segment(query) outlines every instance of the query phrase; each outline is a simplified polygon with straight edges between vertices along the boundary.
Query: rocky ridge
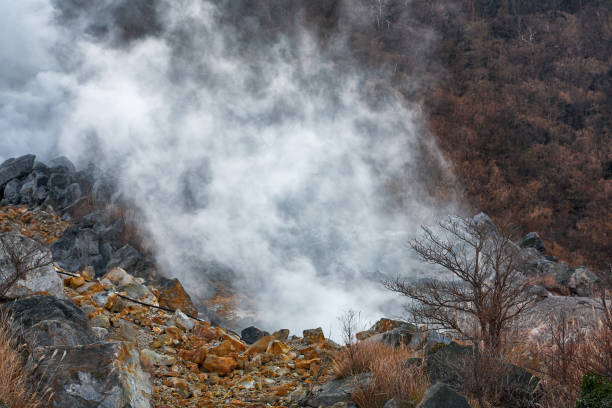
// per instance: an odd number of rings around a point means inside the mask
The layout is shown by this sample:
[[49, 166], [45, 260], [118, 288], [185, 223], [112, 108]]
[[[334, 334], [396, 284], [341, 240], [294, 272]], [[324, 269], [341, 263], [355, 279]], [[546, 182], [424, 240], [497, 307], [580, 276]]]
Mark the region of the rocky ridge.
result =
[[[38, 252], [56, 262], [33, 270], [21, 281], [22, 292], [5, 297], [1, 309], [15, 315], [14, 328], [24, 346], [27, 367], [35, 381], [49, 385], [53, 391], [51, 406], [160, 407], [209, 407], [232, 406], [265, 407], [320, 406], [355, 407], [351, 394], [355, 386], [370, 381], [368, 374], [333, 380], [332, 357], [341, 347], [325, 338], [321, 329], [305, 330], [301, 337], [291, 336], [287, 329], [270, 334], [250, 326], [239, 335], [214, 324], [207, 313], [202, 315], [180, 281], [155, 276], [153, 259], [137, 250], [124, 239], [125, 219], [111, 217], [103, 207], [116, 201], [111, 182], [99, 182], [95, 177], [103, 177], [92, 168], [79, 173], [67, 159], [59, 158], [46, 165], [37, 162], [30, 155], [0, 164], [0, 237], [15, 237], [39, 245]], [[533, 290], [538, 299], [527, 325], [537, 336], [538, 324], [551, 313], [583, 311], [587, 320], [592, 312], [599, 280], [587, 267], [574, 268], [546, 254], [546, 247], [534, 232], [517, 242], [525, 261], [525, 275], [534, 279]], [[427, 364], [429, 378], [448, 371], [444, 363], [465, 349], [443, 333], [429, 332], [404, 322], [382, 319], [370, 329], [357, 334], [358, 341], [379, 342], [395, 347], [408, 347]], [[433, 384], [419, 407], [466, 406], [452, 378], [438, 378], [450, 387]], [[527, 378], [526, 384], [531, 384], [531, 374], [517, 367], [517, 379]], [[405, 402], [389, 400], [386, 406], [408, 406]], [[58, 283], [59, 290], [49, 290], [51, 280]], [[483, 213], [481, 219], [491, 222]]]

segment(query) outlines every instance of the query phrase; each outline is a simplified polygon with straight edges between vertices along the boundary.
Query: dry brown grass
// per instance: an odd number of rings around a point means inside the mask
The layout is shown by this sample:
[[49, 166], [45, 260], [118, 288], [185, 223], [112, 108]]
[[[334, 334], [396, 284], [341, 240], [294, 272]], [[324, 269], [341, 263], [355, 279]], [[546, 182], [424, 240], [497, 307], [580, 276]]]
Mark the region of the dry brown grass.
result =
[[531, 351], [539, 365], [538, 372], [542, 378], [546, 395], [545, 408], [556, 408], [573, 407], [579, 394], [582, 378], [586, 373], [595, 373], [612, 379], [612, 322], [604, 318], [596, 322], [593, 327], [587, 328], [562, 315], [558, 320], [549, 322], [550, 338], [545, 342], [532, 346]]
[[402, 347], [398, 348], [389, 346], [376, 342], [364, 341], [344, 348], [334, 356], [334, 370], [338, 379], [361, 373], [368, 372], [372, 374], [372, 380], [369, 385], [356, 386], [353, 395], [353, 399], [360, 408], [377, 408], [382, 407], [386, 401], [392, 398], [409, 401], [417, 402], [421, 400], [429, 384], [422, 362], [415, 363], [408, 360], [415, 356], [409, 349]]
[[39, 400], [37, 393], [32, 391], [28, 385], [28, 377], [25, 371], [22, 358], [18, 351], [14, 350], [11, 346], [15, 344], [15, 338], [10, 329], [10, 317], [6, 315], [0, 315], [0, 401], [2, 401], [12, 408], [33, 408], [41, 406]]

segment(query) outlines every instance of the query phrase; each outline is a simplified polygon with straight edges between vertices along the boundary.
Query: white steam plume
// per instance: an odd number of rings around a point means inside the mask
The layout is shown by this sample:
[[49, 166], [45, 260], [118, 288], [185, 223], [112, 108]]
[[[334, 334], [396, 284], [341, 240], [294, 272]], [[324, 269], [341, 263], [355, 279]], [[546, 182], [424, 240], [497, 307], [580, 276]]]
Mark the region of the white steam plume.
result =
[[[128, 41], [112, 34], [113, 24], [102, 14], [100, 26], [91, 27], [81, 16], [66, 18], [66, 12], [38, 0], [21, 1], [18, 6], [3, 0], [0, 7], [3, 32], [0, 52], [8, 64], [1, 68], [0, 158], [32, 152], [44, 155], [61, 153], [83, 164], [91, 160], [120, 176], [120, 190], [141, 208], [156, 246], [156, 256], [165, 274], [182, 280], [191, 293], [208, 294], [211, 274], [228, 274], [235, 288], [249, 296], [259, 325], [271, 331], [285, 326], [293, 331], [322, 325], [326, 331], [336, 326], [336, 316], [349, 307], [363, 312], [366, 320], [397, 312], [394, 296], [380, 287], [379, 278], [405, 272], [415, 266], [405, 244], [421, 224], [450, 208], [437, 203], [422, 180], [422, 161], [435, 161], [440, 168], [446, 167], [430, 138], [421, 130], [419, 112], [390, 92], [376, 94], [371, 74], [329, 57], [344, 45], [341, 39], [323, 52], [309, 31], [302, 28], [268, 42], [243, 43], [239, 28], [223, 24], [219, 7], [213, 2], [178, 0], [157, 3], [154, 32]], [[88, 11], [89, 17], [121, 2], [108, 0]], [[26, 49], [21, 53], [7, 38], [20, 41]], [[18, 17], [6, 17], [8, 8]]]

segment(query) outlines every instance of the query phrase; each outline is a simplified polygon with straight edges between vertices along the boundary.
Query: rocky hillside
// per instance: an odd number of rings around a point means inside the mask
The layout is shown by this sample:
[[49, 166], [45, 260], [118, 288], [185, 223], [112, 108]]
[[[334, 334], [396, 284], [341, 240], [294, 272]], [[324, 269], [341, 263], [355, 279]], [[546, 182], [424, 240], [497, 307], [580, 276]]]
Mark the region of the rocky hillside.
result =
[[[0, 209], [0, 310], [12, 316], [11, 329], [16, 335], [31, 383], [48, 391], [43, 405], [58, 407], [214, 407], [229, 406], [262, 407], [356, 407], [355, 390], [370, 387], [378, 381], [375, 375], [366, 371], [347, 376], [339, 375], [338, 360], [348, 349], [326, 339], [321, 328], [303, 331], [299, 337], [282, 328], [271, 334], [250, 326], [239, 334], [218, 325], [177, 280], [158, 276], [153, 257], [135, 243], [134, 236], [126, 233], [130, 221], [113, 213], [121, 203], [108, 179], [94, 168], [78, 172], [65, 157], [43, 165], [32, 156], [25, 156], [0, 164], [0, 187], [3, 205]], [[535, 232], [517, 242], [526, 265], [524, 274], [535, 281], [531, 288], [538, 301], [522, 322], [524, 331], [532, 341], [542, 338], [548, 317], [563, 311], [590, 322], [597, 304], [593, 298], [602, 283], [587, 267], [573, 267], [547, 254], [545, 245]], [[425, 370], [426, 378], [432, 385], [421, 397], [420, 408], [470, 407], [461, 384], [455, 382], [453, 361], [470, 354], [471, 346], [454, 342], [448, 335], [384, 318], [369, 330], [357, 334], [360, 344], [378, 344], [406, 351], [408, 357], [401, 367], [417, 364]], [[507, 397], [518, 389], [530, 398], [537, 398], [539, 378], [521, 366], [507, 363], [515, 388], [499, 385]], [[402, 401], [389, 395], [384, 407], [411, 407], [415, 401]], [[483, 213], [479, 217], [491, 222]]]

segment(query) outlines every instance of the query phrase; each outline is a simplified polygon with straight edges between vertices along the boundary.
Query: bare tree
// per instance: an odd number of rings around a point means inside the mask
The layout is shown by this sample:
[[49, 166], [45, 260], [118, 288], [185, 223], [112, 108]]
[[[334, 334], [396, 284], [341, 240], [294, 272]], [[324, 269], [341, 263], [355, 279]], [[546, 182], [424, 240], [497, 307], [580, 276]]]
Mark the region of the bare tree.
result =
[[31, 272], [37, 269], [50, 265], [52, 262], [52, 258], [44, 248], [35, 241], [21, 235], [12, 233], [0, 234], [0, 299], [4, 298], [7, 293], [14, 284], [25, 277]]
[[520, 250], [509, 238], [507, 234], [495, 227], [488, 219], [474, 218], [450, 217], [439, 223], [435, 231], [431, 228], [423, 226], [423, 238], [411, 241], [410, 246], [423, 261], [440, 266], [450, 273], [448, 279], [435, 279], [411, 282], [398, 278], [384, 283], [387, 288], [406, 296], [414, 301], [409, 310], [417, 322], [452, 330], [462, 337], [470, 340], [476, 345], [482, 343], [485, 348], [493, 352], [499, 349], [503, 334], [517, 317], [532, 304], [535, 299], [528, 289], [528, 281], [522, 275]]

